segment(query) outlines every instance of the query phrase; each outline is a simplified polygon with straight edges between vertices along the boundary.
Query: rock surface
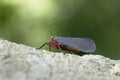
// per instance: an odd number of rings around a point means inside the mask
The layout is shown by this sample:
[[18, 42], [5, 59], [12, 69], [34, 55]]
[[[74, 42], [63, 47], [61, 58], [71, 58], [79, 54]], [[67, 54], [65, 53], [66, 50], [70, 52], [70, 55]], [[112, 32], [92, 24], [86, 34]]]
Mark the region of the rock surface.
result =
[[63, 53], [56, 53], [43, 50], [37, 50], [34, 48], [20, 44], [13, 43], [5, 40], [0, 40], [0, 80], [120, 80], [120, 61], [118, 60], [112, 60], [108, 58], [106, 58], [100, 55], [91, 55], [93, 54], [81, 56], [69, 54], [64, 55]]

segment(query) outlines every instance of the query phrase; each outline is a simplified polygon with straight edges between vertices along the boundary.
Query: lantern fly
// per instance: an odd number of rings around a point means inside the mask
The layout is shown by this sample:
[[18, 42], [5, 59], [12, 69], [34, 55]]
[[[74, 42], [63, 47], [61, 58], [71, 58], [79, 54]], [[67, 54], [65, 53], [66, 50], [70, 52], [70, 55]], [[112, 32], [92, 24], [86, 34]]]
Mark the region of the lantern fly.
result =
[[39, 49], [41, 49], [43, 46], [48, 45], [48, 46], [53, 48], [67, 51], [71, 53], [72, 52], [76, 53], [74, 54], [82, 55], [93, 52], [96, 50], [96, 46], [94, 41], [92, 39], [86, 38], [80, 38], [66, 37], [57, 37], [51, 36], [51, 42], [47, 42], [43, 44], [43, 45], [38, 48]]

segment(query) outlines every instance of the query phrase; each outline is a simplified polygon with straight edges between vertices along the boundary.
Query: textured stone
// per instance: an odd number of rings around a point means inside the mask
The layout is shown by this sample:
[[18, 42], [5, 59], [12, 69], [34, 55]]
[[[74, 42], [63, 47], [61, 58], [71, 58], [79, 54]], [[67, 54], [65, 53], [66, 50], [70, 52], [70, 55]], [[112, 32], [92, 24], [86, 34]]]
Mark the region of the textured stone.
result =
[[100, 55], [95, 55], [93, 54], [81, 56], [70, 54], [56, 53], [43, 50], [37, 50], [34, 48], [20, 44], [13, 43], [5, 40], [0, 40], [0, 80], [120, 80], [120, 61], [118, 60], [112, 60], [108, 58], [104, 57]]

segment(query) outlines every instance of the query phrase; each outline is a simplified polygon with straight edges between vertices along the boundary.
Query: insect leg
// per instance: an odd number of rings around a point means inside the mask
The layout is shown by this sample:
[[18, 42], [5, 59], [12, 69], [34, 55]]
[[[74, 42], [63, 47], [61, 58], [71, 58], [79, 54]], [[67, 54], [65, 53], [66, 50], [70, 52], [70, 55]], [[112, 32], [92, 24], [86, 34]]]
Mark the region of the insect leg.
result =
[[40, 49], [46, 45], [48, 43], [44, 43], [43, 45], [36, 49]]
[[49, 51], [51, 51], [51, 47], [49, 45]]
[[73, 53], [69, 50], [67, 50], [67, 52], [72, 54]]
[[64, 54], [62, 47], [61, 49], [60, 44], [57, 45], [58, 49], [60, 49], [63, 54], [65, 55], [65, 52]]

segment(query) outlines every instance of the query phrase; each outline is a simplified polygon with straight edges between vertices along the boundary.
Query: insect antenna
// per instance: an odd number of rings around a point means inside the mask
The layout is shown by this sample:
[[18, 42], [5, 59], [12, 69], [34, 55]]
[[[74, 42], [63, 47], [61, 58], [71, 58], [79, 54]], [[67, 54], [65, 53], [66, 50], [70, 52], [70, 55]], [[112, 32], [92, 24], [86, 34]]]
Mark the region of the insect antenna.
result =
[[53, 36], [52, 30], [51, 32], [51, 36]]

